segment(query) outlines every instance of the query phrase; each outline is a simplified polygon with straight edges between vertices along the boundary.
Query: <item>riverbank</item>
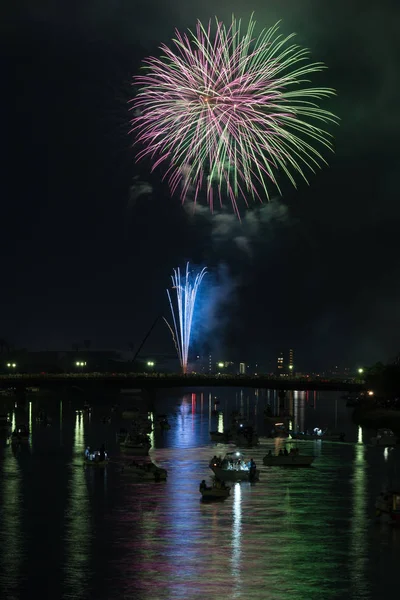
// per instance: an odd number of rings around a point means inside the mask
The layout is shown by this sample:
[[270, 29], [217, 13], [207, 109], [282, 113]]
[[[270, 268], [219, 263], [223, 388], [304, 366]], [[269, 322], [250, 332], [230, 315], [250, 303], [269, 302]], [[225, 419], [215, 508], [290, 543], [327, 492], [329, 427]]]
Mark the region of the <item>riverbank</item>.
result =
[[361, 406], [354, 409], [353, 416], [353, 420], [356, 424], [370, 428], [380, 429], [381, 428], [388, 428], [393, 430], [398, 435], [400, 435], [400, 411], [397, 410], [385, 409], [369, 405], [367, 406]]

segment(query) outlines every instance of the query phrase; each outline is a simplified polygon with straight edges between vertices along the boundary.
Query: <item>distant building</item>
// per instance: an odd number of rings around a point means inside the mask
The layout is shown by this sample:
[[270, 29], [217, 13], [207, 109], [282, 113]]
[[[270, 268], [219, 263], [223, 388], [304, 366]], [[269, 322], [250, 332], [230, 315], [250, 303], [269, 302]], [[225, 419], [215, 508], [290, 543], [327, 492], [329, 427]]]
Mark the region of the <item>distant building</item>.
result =
[[282, 375], [284, 372], [284, 356], [283, 352], [281, 352], [278, 354], [277, 361], [277, 375]]
[[240, 363], [239, 364], [239, 374], [244, 375], [246, 374], [246, 363], [242, 363], [244, 362]]
[[293, 373], [294, 369], [294, 351], [293, 349], [289, 349], [289, 355], [288, 368], [290, 373]]

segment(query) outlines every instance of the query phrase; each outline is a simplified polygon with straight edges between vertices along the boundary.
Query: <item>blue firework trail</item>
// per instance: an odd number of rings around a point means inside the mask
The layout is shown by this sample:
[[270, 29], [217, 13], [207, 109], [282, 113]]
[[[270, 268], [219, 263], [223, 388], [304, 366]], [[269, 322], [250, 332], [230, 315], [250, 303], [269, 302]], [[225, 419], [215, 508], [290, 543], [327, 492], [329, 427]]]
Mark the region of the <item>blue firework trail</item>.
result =
[[190, 276], [189, 261], [186, 266], [186, 270], [185, 275], [181, 276], [181, 272], [179, 268], [175, 269], [171, 277], [173, 286], [172, 288], [176, 293], [176, 305], [175, 309], [169, 289], [167, 290], [173, 321], [175, 336], [173, 333], [173, 329], [169, 326], [174, 339], [183, 374], [187, 374], [187, 367], [191, 333], [197, 293], [203, 278], [206, 273], [206, 268], [204, 268], [196, 275], [194, 279]]

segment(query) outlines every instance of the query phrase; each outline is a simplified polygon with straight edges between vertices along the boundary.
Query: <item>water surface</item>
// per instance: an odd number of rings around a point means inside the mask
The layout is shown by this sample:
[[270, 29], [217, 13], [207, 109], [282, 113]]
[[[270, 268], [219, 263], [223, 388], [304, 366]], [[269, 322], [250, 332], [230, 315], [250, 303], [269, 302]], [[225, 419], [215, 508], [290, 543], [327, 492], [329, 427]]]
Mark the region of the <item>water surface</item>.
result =
[[[376, 524], [373, 507], [375, 496], [389, 479], [396, 479], [400, 450], [369, 447], [367, 443], [373, 432], [363, 431], [351, 422], [351, 412], [337, 393], [292, 393], [286, 403], [296, 428], [330, 427], [346, 432], [346, 443], [299, 442], [300, 451], [318, 456], [312, 468], [295, 470], [262, 467], [262, 458], [269, 449], [279, 450], [281, 441], [262, 437], [260, 447], [247, 452], [262, 470], [258, 484], [233, 484], [230, 497], [223, 503], [202, 504], [198, 490], [200, 480], [212, 475], [207, 465], [213, 453], [222, 454], [231, 448], [210, 443], [208, 431], [228, 425], [231, 410], [238, 410], [256, 424], [261, 435], [265, 437], [272, 425], [264, 422], [263, 410], [268, 402], [277, 411], [280, 402], [272, 391], [218, 389], [187, 392], [167, 390], [150, 407], [152, 413], [168, 413], [172, 428], [167, 432], [154, 432], [151, 459], [169, 470], [167, 483], [137, 485], [119, 471], [128, 458], [118, 452], [114, 435], [124, 423], [118, 414], [113, 414], [111, 424], [103, 425], [102, 417], [109, 414], [116, 398], [100, 399], [93, 403], [92, 417], [76, 415], [75, 410], [84, 404], [84, 398], [30, 397], [24, 406], [13, 409], [14, 422], [31, 424], [32, 433], [29, 445], [16, 452], [0, 437], [0, 597], [11, 600], [23, 598], [173, 600], [233, 598], [243, 600], [363, 599], [380, 600], [397, 595], [397, 566], [400, 556], [400, 532], [384, 524]], [[113, 461], [105, 471], [83, 468], [81, 456], [86, 445], [98, 446], [105, 441]], [[54, 423], [46, 428], [35, 422], [39, 407], [48, 411]]]

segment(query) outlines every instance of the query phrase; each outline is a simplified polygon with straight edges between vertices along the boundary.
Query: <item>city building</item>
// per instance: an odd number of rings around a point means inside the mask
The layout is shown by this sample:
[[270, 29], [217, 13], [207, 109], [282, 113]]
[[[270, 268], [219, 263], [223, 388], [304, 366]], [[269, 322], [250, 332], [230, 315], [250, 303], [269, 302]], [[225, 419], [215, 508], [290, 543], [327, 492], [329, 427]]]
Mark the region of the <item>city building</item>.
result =
[[240, 364], [239, 362], [239, 374], [244, 375], [246, 374], [246, 363], [241, 362]]
[[288, 368], [290, 373], [293, 373], [294, 369], [294, 351], [293, 349], [289, 349], [289, 355]]
[[278, 376], [283, 374], [284, 372], [284, 356], [283, 352], [281, 352], [278, 354], [277, 361], [277, 374]]

